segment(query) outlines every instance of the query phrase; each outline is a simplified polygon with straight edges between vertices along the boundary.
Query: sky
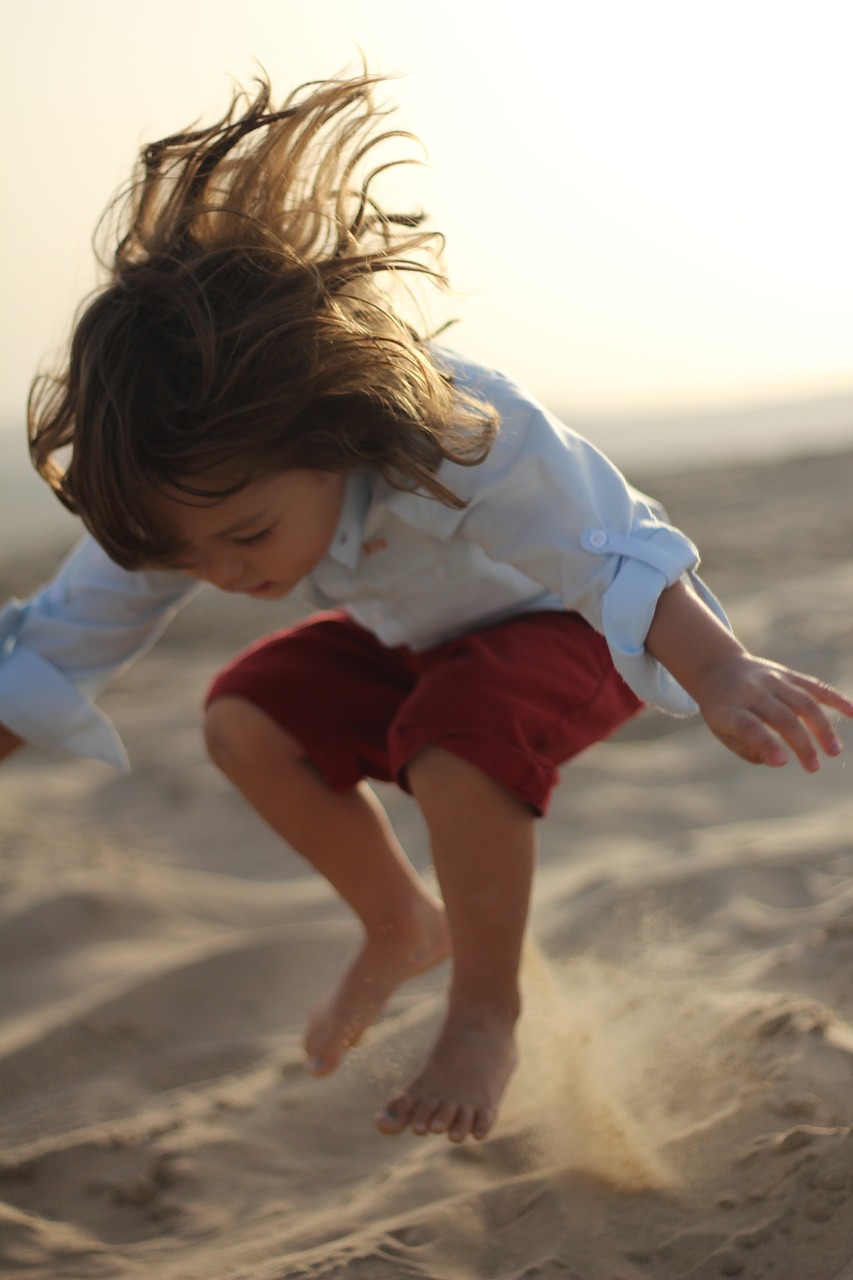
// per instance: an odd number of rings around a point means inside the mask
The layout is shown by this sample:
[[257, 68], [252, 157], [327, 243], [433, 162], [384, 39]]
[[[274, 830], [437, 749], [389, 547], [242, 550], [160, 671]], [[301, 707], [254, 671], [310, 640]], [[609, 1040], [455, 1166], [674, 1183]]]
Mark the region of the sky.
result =
[[410, 204], [424, 206], [447, 237], [446, 264], [457, 292], [440, 314], [461, 317], [447, 342], [517, 377], [552, 406], [585, 414], [696, 409], [853, 390], [853, 182], [849, 179], [853, 5], [847, 0], [503, 0], [372, 0], [366, 5], [343, 0], [150, 0], [133, 7], [110, 0], [5, 0], [0, 9], [0, 138], [6, 168], [0, 212], [3, 294], [0, 354], [0, 431], [21, 432], [27, 388], [35, 369], [62, 349], [77, 300], [95, 283], [89, 240], [99, 213], [128, 174], [139, 146], [196, 120], [211, 120], [262, 64], [280, 97], [299, 83], [355, 68], [362, 51], [370, 69], [392, 76], [383, 95], [400, 106], [396, 122], [424, 139], [428, 167], [405, 172]]

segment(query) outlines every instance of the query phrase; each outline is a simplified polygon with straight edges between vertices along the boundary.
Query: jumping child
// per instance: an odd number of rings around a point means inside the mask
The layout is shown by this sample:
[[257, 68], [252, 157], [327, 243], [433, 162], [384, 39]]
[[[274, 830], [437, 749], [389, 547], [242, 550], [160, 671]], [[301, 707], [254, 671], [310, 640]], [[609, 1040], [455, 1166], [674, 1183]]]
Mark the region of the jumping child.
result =
[[[809, 772], [842, 749], [823, 707], [851, 716], [853, 703], [823, 683], [746, 652], [696, 572], [698, 553], [652, 500], [632, 488], [605, 458], [504, 377], [443, 350], [407, 324], [389, 286], [410, 270], [440, 282], [435, 239], [415, 216], [389, 214], [376, 198], [374, 147], [395, 134], [379, 129], [374, 77], [364, 76], [304, 86], [276, 110], [266, 81], [253, 100], [238, 95], [221, 122], [147, 146], [136, 171], [105, 284], [77, 317], [65, 369], [35, 382], [30, 401], [30, 440], [35, 466], [90, 533], [44, 591], [0, 614], [0, 755], [29, 740], [120, 761], [114, 730], [88, 698], [154, 638], [197, 580], [273, 603], [301, 584], [321, 612], [259, 641], [213, 680], [204, 727], [212, 758], [276, 832], [323, 874], [362, 921], [364, 942], [336, 989], [310, 1019], [305, 1039], [308, 1068], [323, 1076], [360, 1037], [400, 983], [451, 955], [452, 971], [445, 1020], [423, 1070], [381, 1110], [382, 1132], [443, 1133], [455, 1141], [487, 1135], [515, 1063], [519, 964], [534, 862], [537, 818], [545, 813], [560, 765], [650, 703], [683, 715], [698, 709], [715, 735], [744, 760], [779, 767], [792, 752]], [[442, 901], [428, 891], [406, 858], [366, 778], [394, 781], [416, 798], [427, 824]]]

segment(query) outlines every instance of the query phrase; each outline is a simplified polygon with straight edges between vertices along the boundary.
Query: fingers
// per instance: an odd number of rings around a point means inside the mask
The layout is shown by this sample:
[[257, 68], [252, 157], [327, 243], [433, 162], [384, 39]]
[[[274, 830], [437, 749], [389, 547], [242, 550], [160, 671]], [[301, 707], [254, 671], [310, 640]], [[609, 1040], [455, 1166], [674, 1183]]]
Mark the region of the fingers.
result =
[[840, 693], [828, 686], [798, 678], [779, 696], [784, 705], [805, 726], [827, 755], [836, 757], [842, 750], [842, 743], [821, 704], [832, 706], [842, 711], [847, 700]]
[[816, 772], [821, 766], [817, 745], [829, 756], [836, 756], [843, 750], [842, 745], [823, 707], [828, 705], [844, 714], [853, 715], [853, 704], [834, 688], [809, 677], [777, 667], [763, 669], [760, 685], [751, 691], [752, 696], [737, 709], [728, 725], [715, 731], [726, 745], [747, 761], [779, 767], [789, 760], [789, 749], [808, 772]]
[[831, 707], [849, 717], [853, 716], [853, 701], [832, 686], [824, 682], [797, 672], [786, 672], [791, 682], [811, 696], [814, 701]]
[[809, 729], [825, 753], [830, 756], [838, 756], [843, 749], [843, 744], [823, 708], [827, 706], [848, 717], [853, 716], [853, 702], [832, 686], [799, 673], [787, 673], [789, 677], [788, 685], [781, 696], [786, 703], [800, 718]]

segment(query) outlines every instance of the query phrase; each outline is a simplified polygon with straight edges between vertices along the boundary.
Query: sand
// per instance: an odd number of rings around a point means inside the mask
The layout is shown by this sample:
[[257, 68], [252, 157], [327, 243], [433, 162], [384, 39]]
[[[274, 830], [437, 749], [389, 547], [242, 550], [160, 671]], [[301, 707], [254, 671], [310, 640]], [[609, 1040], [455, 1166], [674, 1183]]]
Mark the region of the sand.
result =
[[[784, 1280], [839, 1280], [853, 1273], [853, 758], [828, 762], [818, 775], [752, 768], [727, 753], [700, 724], [651, 713], [567, 768], [543, 839], [524, 977], [522, 1060], [494, 1134], [483, 1145], [377, 1134], [372, 1117], [391, 1090], [415, 1068], [437, 1024], [446, 969], [413, 981], [335, 1076], [316, 1081], [302, 1067], [300, 1040], [306, 1013], [326, 991], [357, 940], [356, 927], [325, 885], [255, 820], [203, 757], [197, 707], [208, 677], [231, 651], [281, 618], [281, 606], [229, 602], [210, 593], [189, 606], [157, 648], [101, 700], [123, 731], [134, 766], [130, 776], [28, 750], [0, 770], [0, 856], [2, 860], [2, 1162], [0, 1176], [3, 1274], [50, 1280], [350, 1280], [492, 1280], [707, 1280], [722, 1276]], [[724, 597], [745, 640], [760, 650], [853, 690], [853, 454], [641, 479], [704, 549], [706, 578]], [[29, 589], [53, 561], [44, 545], [27, 554], [20, 547], [1, 572], [3, 591]], [[411, 801], [382, 787], [403, 841], [428, 876], [424, 833]]]

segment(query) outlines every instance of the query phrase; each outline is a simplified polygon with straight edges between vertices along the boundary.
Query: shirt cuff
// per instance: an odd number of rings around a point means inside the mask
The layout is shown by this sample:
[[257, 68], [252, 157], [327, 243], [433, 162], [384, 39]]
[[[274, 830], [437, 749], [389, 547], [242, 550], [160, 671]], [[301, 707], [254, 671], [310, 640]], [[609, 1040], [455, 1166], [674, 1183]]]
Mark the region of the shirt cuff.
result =
[[120, 737], [109, 719], [56, 667], [34, 651], [18, 645], [0, 666], [0, 704], [3, 724], [27, 742], [39, 746], [64, 750], [72, 754], [101, 760], [127, 773], [129, 761]]
[[666, 588], [685, 576], [696, 594], [729, 630], [730, 624], [721, 605], [694, 571], [699, 561], [698, 551], [687, 537], [669, 526], [662, 526], [649, 538], [615, 533], [601, 529], [585, 531], [581, 540], [586, 550], [602, 555], [620, 556], [619, 567], [602, 600], [602, 629], [616, 668], [637, 695], [651, 705], [678, 716], [688, 716], [698, 712], [698, 705], [666, 668], [646, 651], [645, 642], [654, 617], [659, 597]]

